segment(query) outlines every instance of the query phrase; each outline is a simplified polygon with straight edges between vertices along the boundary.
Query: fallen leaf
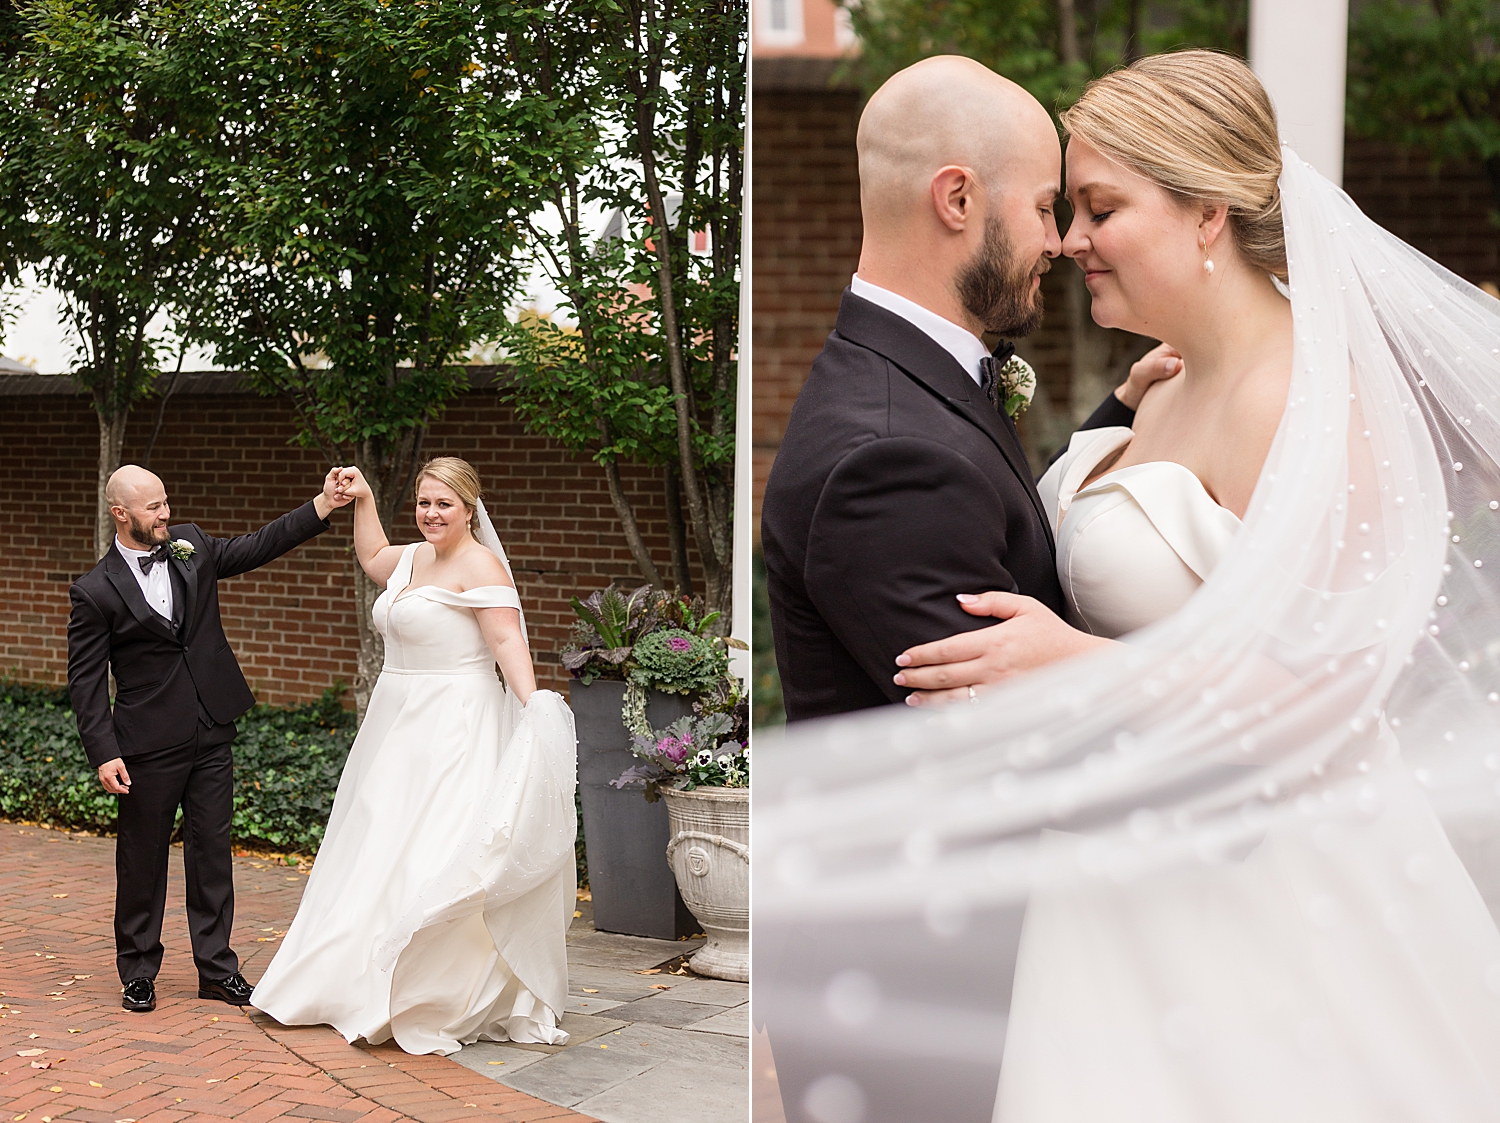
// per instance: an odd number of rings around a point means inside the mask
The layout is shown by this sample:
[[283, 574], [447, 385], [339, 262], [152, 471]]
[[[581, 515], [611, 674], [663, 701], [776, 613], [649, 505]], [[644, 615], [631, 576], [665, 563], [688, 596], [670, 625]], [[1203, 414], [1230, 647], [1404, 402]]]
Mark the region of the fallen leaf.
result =
[[[27, 1057], [41, 1056], [47, 1050], [40, 1048], [35, 1048], [19, 1051], [17, 1052], [16, 1056]], [[33, 1034], [29, 1036], [34, 1038], [39, 1035]]]
[[600, 1047], [602, 1049], [607, 1049], [609, 1045], [605, 1044], [601, 1044]]
[[91, 1087], [99, 1088], [103, 1087], [102, 1083], [90, 1080], [89, 1083]]
[[651, 968], [653, 969], [642, 970], [635, 973], [643, 975], [653, 975], [661, 973], [661, 968]]
[[92, 975], [74, 975], [72, 979], [79, 980], [86, 980], [92, 978]]
[[580, 918], [582, 915], [581, 911], [575, 911], [572, 917], [576, 918]]
[[584, 993], [594, 994], [599, 993], [599, 988], [582, 988]]
[[28, 1039], [37, 1039], [40, 1035], [36, 1033], [32, 1033], [28, 1035]]
[[671, 985], [667, 984], [652, 984], [649, 989], [662, 990], [667, 990], [672, 989]]
[[68, 894], [64, 893], [65, 894], [53, 894], [53, 899], [64, 899], [68, 897]]
[[71, 1034], [82, 1033], [81, 1029], [70, 1029], [67, 1031]]
[[507, 1063], [503, 1061], [491, 1061], [486, 1063], [490, 1065], [503, 1065]]
[[207, 1083], [211, 1084], [212, 1083], [220, 1082], [222, 1078], [214, 1078], [212, 1079], [207, 1079]]
[[37, 1069], [48, 1069], [53, 1066], [51, 1061], [32, 1061], [30, 1067]]
[[63, 1091], [63, 1087], [54, 1085], [49, 1088], [50, 1092], [58, 1093]]
[[215, 1016], [211, 1018], [211, 1022], [216, 1022], [220, 1019], [216, 1016]]

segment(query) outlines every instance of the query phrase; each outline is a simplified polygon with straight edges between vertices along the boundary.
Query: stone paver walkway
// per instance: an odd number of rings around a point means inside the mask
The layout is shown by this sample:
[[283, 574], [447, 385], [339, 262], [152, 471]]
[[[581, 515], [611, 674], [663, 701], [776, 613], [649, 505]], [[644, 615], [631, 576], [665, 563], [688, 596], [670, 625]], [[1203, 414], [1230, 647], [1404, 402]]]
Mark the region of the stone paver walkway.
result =
[[[158, 1010], [148, 1015], [121, 1010], [111, 934], [114, 839], [74, 837], [60, 831], [0, 823], [0, 1120], [32, 1123], [171, 1123], [189, 1119], [196, 1123], [328, 1120], [343, 1123], [453, 1123], [471, 1118], [531, 1123], [586, 1123], [588, 1117], [528, 1095], [439, 1056], [408, 1056], [393, 1047], [355, 1047], [326, 1027], [284, 1028], [255, 1012], [197, 998], [183, 906], [181, 850], [174, 850], [164, 933], [167, 955], [157, 980]], [[241, 857], [236, 865], [237, 906], [234, 942], [248, 979], [257, 979], [300, 900], [304, 879], [295, 870]]]
[[454, 1059], [461, 1065], [552, 1103], [572, 1107], [610, 1123], [745, 1123], [749, 1115], [748, 985], [661, 972], [659, 966], [702, 945], [702, 940], [672, 942], [603, 933], [593, 929], [590, 905], [581, 903], [568, 940], [570, 998], [562, 1025], [572, 1035], [567, 1047], [481, 1043], [465, 1047]]

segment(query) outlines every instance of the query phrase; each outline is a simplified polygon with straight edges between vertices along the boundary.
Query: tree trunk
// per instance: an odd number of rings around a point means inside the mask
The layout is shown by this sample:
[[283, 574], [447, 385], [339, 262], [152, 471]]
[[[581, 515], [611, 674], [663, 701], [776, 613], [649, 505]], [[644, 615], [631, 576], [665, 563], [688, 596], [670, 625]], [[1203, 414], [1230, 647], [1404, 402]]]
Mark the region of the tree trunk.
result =
[[[367, 479], [387, 540], [394, 542], [393, 528], [398, 525], [412, 526], [406, 519], [410, 517], [409, 497], [425, 430], [419, 427], [407, 431], [392, 443], [380, 438], [369, 438], [355, 445], [353, 460]], [[370, 695], [384, 662], [384, 642], [374, 627], [372, 615], [374, 603], [383, 589], [368, 578], [355, 557], [353, 561], [357, 627], [359, 642], [357, 679], [353, 686], [357, 714], [362, 723]]]
[[679, 594], [688, 597], [693, 596], [693, 588], [688, 559], [685, 523], [681, 505], [680, 478], [674, 467], [669, 464], [665, 470], [665, 504], [675, 585]]
[[662, 587], [660, 575], [646, 546], [631, 504], [624, 490], [617, 461], [609, 458], [603, 465], [610, 496], [632, 555], [645, 580], [653, 586]]
[[1082, 271], [1073, 267], [1065, 268], [1066, 284], [1066, 304], [1070, 341], [1070, 380], [1069, 409], [1074, 427], [1085, 420], [1103, 399], [1120, 382], [1110, 367], [1112, 344], [1109, 331], [1098, 326], [1091, 317], [1091, 297], [1086, 287]]
[[1059, 35], [1058, 49], [1060, 59], [1065, 65], [1079, 61], [1079, 53], [1077, 35], [1077, 22], [1073, 0], [1056, 0]]
[[115, 534], [115, 526], [106, 497], [106, 486], [111, 475], [120, 467], [124, 437], [128, 418], [128, 410], [121, 410], [112, 415], [106, 415], [100, 403], [96, 401], [99, 434], [96, 501], [96, 541], [94, 559], [102, 558], [112, 545]]
[[354, 577], [355, 609], [358, 631], [357, 675], [353, 690], [358, 720], [362, 724], [374, 684], [380, 674], [384, 656], [383, 639], [373, 626], [373, 609], [375, 601], [382, 591], [363, 571], [356, 560]]

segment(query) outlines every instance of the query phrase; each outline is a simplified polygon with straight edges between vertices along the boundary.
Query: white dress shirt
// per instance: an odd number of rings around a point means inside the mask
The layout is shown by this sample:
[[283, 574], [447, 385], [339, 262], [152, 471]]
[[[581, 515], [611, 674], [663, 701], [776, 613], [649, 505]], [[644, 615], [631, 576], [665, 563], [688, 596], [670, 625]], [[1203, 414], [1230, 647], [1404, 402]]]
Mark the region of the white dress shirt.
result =
[[982, 385], [980, 361], [991, 354], [980, 339], [967, 329], [902, 296], [864, 280], [856, 273], [852, 278], [850, 287], [854, 294], [901, 317], [926, 334], [951, 354], [963, 369], [967, 371], [977, 384]]
[[139, 559], [149, 556], [149, 551], [141, 551], [124, 546], [117, 535], [114, 545], [124, 558], [128, 569], [139, 585], [148, 605], [168, 621], [172, 620], [173, 596], [169, 569], [170, 561], [151, 566], [149, 575], [141, 570]]

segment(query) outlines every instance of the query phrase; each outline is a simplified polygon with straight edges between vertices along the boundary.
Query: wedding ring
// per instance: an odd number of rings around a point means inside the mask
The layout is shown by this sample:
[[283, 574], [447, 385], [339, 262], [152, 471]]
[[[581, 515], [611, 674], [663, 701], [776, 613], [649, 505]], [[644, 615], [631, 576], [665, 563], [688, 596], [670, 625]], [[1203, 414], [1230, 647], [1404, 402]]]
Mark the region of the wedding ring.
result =
[[972, 703], [977, 702], [977, 694], [973, 685], [967, 686], [968, 700]]

